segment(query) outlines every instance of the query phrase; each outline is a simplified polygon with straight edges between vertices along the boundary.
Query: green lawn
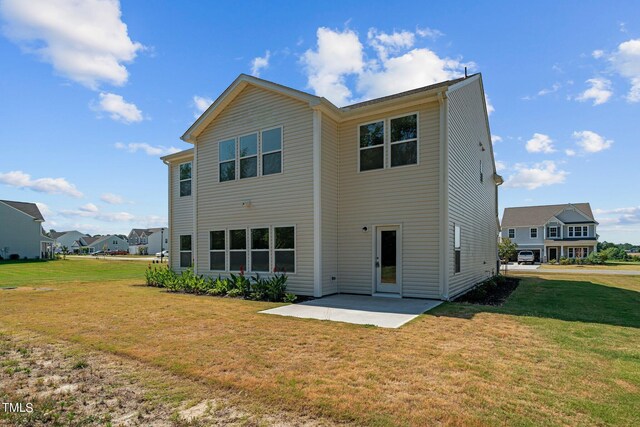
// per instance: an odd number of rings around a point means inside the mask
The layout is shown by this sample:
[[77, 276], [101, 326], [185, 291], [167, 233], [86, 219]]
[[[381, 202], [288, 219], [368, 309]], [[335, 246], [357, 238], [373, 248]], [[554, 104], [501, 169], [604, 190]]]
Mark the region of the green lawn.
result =
[[168, 293], [160, 289], [142, 286], [145, 263], [84, 260], [53, 263], [56, 274], [38, 264], [0, 267], [2, 281], [10, 271], [12, 283], [45, 284], [54, 291], [42, 292], [28, 288], [0, 291], [0, 332], [11, 334], [34, 333], [47, 339], [64, 340], [86, 349], [124, 357], [202, 385], [206, 393], [184, 397], [198, 400], [224, 392], [262, 408], [277, 408], [292, 414], [307, 414], [327, 420], [372, 425], [640, 425], [640, 276], [586, 276], [540, 272], [524, 275], [521, 284], [501, 308], [448, 302], [397, 330], [258, 314], [262, 310], [279, 304]]
[[570, 265], [553, 264], [555, 265], [547, 264], [542, 264], [541, 267], [542, 270], [566, 269], [586, 269], [609, 270], [627, 270], [640, 271], [640, 262], [611, 261], [607, 261], [604, 265]]
[[148, 261], [121, 261], [94, 259], [79, 259], [75, 258], [66, 260], [22, 262], [0, 262], [0, 287], [17, 286], [36, 286], [61, 283], [122, 280], [128, 279], [133, 280], [140, 280], [144, 278], [144, 271], [148, 265]]

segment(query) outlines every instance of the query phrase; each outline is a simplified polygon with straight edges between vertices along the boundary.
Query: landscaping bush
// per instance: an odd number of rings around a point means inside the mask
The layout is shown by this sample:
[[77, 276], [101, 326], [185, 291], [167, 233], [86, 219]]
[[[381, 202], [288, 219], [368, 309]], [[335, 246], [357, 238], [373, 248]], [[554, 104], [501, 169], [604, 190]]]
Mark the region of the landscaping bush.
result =
[[9, 260], [18, 260], [20, 259], [20, 255], [18, 254], [10, 254], [9, 256]]
[[561, 266], [562, 265], [569, 265], [570, 263], [569, 259], [565, 257], [561, 257], [559, 262]]
[[603, 260], [599, 253], [595, 252], [591, 252], [586, 259], [586, 262], [591, 265], [603, 265], [605, 260]]
[[236, 297], [255, 300], [278, 302], [294, 302], [297, 296], [286, 292], [287, 275], [283, 273], [276, 273], [268, 278], [261, 277], [257, 274], [250, 279], [245, 276], [243, 271], [237, 275], [232, 273], [229, 278], [207, 278], [195, 274], [192, 269], [186, 270], [179, 275], [168, 267], [152, 267], [150, 264], [145, 273], [146, 285], [164, 288], [171, 292], [181, 292], [199, 295], [206, 295]]

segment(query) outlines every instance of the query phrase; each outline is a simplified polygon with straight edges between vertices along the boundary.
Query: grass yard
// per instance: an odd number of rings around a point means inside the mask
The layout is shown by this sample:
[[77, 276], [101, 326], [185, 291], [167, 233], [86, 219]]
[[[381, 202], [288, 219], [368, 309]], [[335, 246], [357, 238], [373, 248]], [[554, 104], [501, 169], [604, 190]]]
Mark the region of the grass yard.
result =
[[[57, 263], [14, 265], [0, 265], [0, 282], [27, 286], [13, 290], [0, 290], [0, 329], [10, 336], [33, 334], [47, 340], [61, 341], [75, 348], [118, 356], [175, 379], [171, 387], [159, 392], [168, 394], [182, 382], [199, 384], [194, 388], [185, 387], [180, 399], [200, 400], [214, 394], [228, 395], [231, 402], [250, 403], [256, 411], [276, 409], [292, 414], [308, 414], [322, 421], [375, 425], [640, 425], [640, 276], [592, 276], [546, 273], [542, 270], [520, 275], [524, 280], [502, 307], [448, 303], [396, 330], [257, 314], [260, 310], [280, 304], [165, 293], [160, 289], [142, 286], [145, 263], [117, 261], [76, 260]], [[32, 286], [45, 285], [53, 291], [39, 291]]]

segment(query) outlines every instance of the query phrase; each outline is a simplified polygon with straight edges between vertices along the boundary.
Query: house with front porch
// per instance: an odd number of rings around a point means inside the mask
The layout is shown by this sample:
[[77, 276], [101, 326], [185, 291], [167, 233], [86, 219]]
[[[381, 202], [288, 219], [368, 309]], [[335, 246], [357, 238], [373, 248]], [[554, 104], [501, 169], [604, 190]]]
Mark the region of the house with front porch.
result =
[[597, 227], [598, 223], [595, 219], [589, 203], [567, 203], [569, 204], [519, 207], [511, 207], [504, 210], [501, 228], [501, 238], [508, 238], [517, 245], [518, 251], [529, 250], [533, 252], [536, 262], [547, 262], [551, 260], [558, 260], [563, 257], [568, 258], [584, 258], [593, 252], [597, 252]]

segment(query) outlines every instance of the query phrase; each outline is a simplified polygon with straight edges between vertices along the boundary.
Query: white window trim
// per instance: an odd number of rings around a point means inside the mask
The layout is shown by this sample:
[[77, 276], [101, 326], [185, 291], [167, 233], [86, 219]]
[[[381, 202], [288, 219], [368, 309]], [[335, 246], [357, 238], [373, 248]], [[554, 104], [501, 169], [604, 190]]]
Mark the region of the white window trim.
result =
[[[559, 234], [558, 231], [558, 227], [556, 226], [549, 226], [548, 229], [549, 230], [548, 235], [549, 238], [557, 238]], [[555, 236], [552, 236], [551, 234], [551, 230], [554, 230], [555, 234]]]
[[[179, 251], [180, 255], [178, 262], [179, 268], [192, 268], [194, 263], [193, 260], [193, 235], [191, 234], [188, 234], [184, 235], [179, 235], [178, 244]], [[191, 238], [191, 249], [187, 250], [183, 250], [181, 246], [181, 237], [183, 237], [184, 236], [190, 236]], [[190, 253], [191, 255], [191, 266], [185, 267], [182, 266], [181, 263], [182, 257], [182, 253]]]
[[[509, 228], [507, 231], [507, 236], [509, 239], [513, 239], [516, 238], [516, 229], [514, 228]], [[513, 237], [511, 237], [511, 231], [513, 231]]]
[[[227, 253], [228, 262], [226, 265], [227, 269], [226, 272], [233, 273], [241, 271], [239, 270], [231, 270], [231, 252], [245, 252], [245, 260], [244, 271], [246, 272], [250, 271], [248, 264], [250, 262], [249, 251], [249, 243], [250, 235], [247, 227], [230, 227], [227, 232], [228, 240], [228, 244], [226, 241]], [[237, 231], [240, 230], [245, 230], [245, 249], [231, 249], [231, 231]]]
[[[237, 173], [236, 180], [248, 180], [246, 179], [256, 178], [260, 176], [261, 159], [260, 152], [260, 139], [261, 131], [256, 131], [241, 135], [237, 137], [236, 149], [237, 153], [236, 152], [237, 163], [236, 167]], [[256, 135], [256, 154], [242, 157], [241, 154], [241, 144], [240, 142], [241, 138], [251, 135]], [[241, 178], [241, 160], [251, 158], [256, 156], [256, 176]]]
[[[420, 162], [420, 115], [418, 111], [376, 119], [356, 124], [357, 128], [357, 138], [356, 142], [357, 156], [357, 173], [366, 173], [379, 171], [389, 169], [396, 169], [419, 166]], [[413, 139], [391, 142], [391, 120], [412, 115], [416, 115], [416, 163], [404, 165], [391, 166], [391, 145], [414, 141]], [[360, 127], [379, 122], [383, 122], [383, 144], [370, 147], [360, 147]], [[382, 147], [383, 153], [383, 167], [379, 168], [362, 171], [360, 165], [360, 151]]]
[[[209, 253], [218, 252], [216, 253], [222, 252], [224, 255], [224, 266], [223, 270], [213, 269], [211, 263], [211, 255], [209, 258], [209, 271], [220, 272], [228, 272], [227, 252], [227, 248], [229, 247], [227, 235], [227, 229], [213, 229], [215, 230], [210, 230], [209, 235]], [[224, 242], [225, 246], [223, 250], [217, 249], [211, 249], [211, 232], [220, 232], [221, 230], [224, 234]]]
[[[190, 161], [188, 162], [184, 162], [179, 164], [178, 167], [178, 179], [179, 183], [178, 188], [178, 194], [179, 198], [186, 197], [191, 197], [193, 193], [193, 180], [192, 182], [193, 174], [193, 163], [194, 162]], [[190, 178], [186, 179], [181, 179], [181, 165], [191, 164], [191, 167]], [[191, 181], [191, 185], [190, 194], [185, 196], [181, 195], [181, 183], [184, 181]]]
[[[405, 167], [418, 166], [420, 162], [420, 152], [419, 148], [420, 134], [420, 121], [420, 117], [418, 111], [401, 114], [396, 116], [388, 117], [388, 129], [385, 136], [385, 143], [388, 135], [388, 161], [386, 166], [390, 169], [402, 168]], [[406, 140], [391, 142], [391, 120], [409, 116], [414, 115], [416, 116], [416, 138]], [[391, 146], [402, 143], [414, 141], [416, 141], [416, 163], [395, 166], [391, 166]]]
[[[239, 137], [231, 137], [227, 138], [224, 138], [217, 141], [218, 156], [217, 167], [217, 183], [229, 182], [233, 182], [238, 180], [239, 172], [239, 162], [238, 158], [239, 142]], [[234, 158], [229, 160], [221, 161], [220, 158], [220, 144], [224, 142], [233, 141], [234, 141]], [[235, 170], [234, 177], [235, 178], [231, 180], [221, 181], [220, 176], [220, 168], [223, 163], [229, 163], [234, 161]]]
[[[461, 247], [461, 227], [454, 223], [454, 245], [453, 274], [461, 274], [462, 270]], [[459, 267], [459, 271], [456, 271], [456, 257], [459, 253], [460, 260]]]
[[[537, 239], [538, 237], [538, 229], [534, 227], [531, 227], [530, 230], [530, 238], [533, 239]], [[535, 236], [533, 236], [533, 235], [535, 231]]]
[[[285, 224], [283, 225], [273, 225], [270, 234], [270, 247], [273, 248], [272, 260], [272, 264], [270, 267], [270, 271], [273, 272], [276, 266], [276, 259], [275, 254], [279, 251], [294, 251], [294, 272], [284, 272], [287, 276], [291, 275], [295, 275], [298, 271], [297, 242], [297, 226], [290, 224]], [[275, 228], [294, 228], [294, 249], [275, 249]]]
[[[260, 157], [259, 161], [260, 165], [258, 176], [274, 176], [280, 175], [284, 173], [284, 136], [283, 125], [279, 125], [271, 127], [258, 130], [259, 136], [259, 145], [258, 152]], [[268, 131], [279, 128], [280, 130], [281, 146], [279, 150], [273, 150], [266, 152], [263, 151], [262, 146], [262, 133]], [[281, 152], [281, 165], [279, 173], [273, 173], [265, 175], [263, 174], [262, 165], [263, 156], [268, 154]]]
[[[271, 226], [265, 226], [253, 226], [249, 228], [248, 239], [248, 243], [249, 259], [250, 269], [246, 270], [253, 273], [270, 274], [273, 272], [271, 251], [273, 247], [272, 241], [273, 235], [271, 228]], [[252, 231], [258, 229], [267, 229], [269, 234], [268, 249], [252, 249]], [[254, 271], [252, 263], [252, 254], [254, 251], [259, 252], [268, 252], [268, 271]]]

